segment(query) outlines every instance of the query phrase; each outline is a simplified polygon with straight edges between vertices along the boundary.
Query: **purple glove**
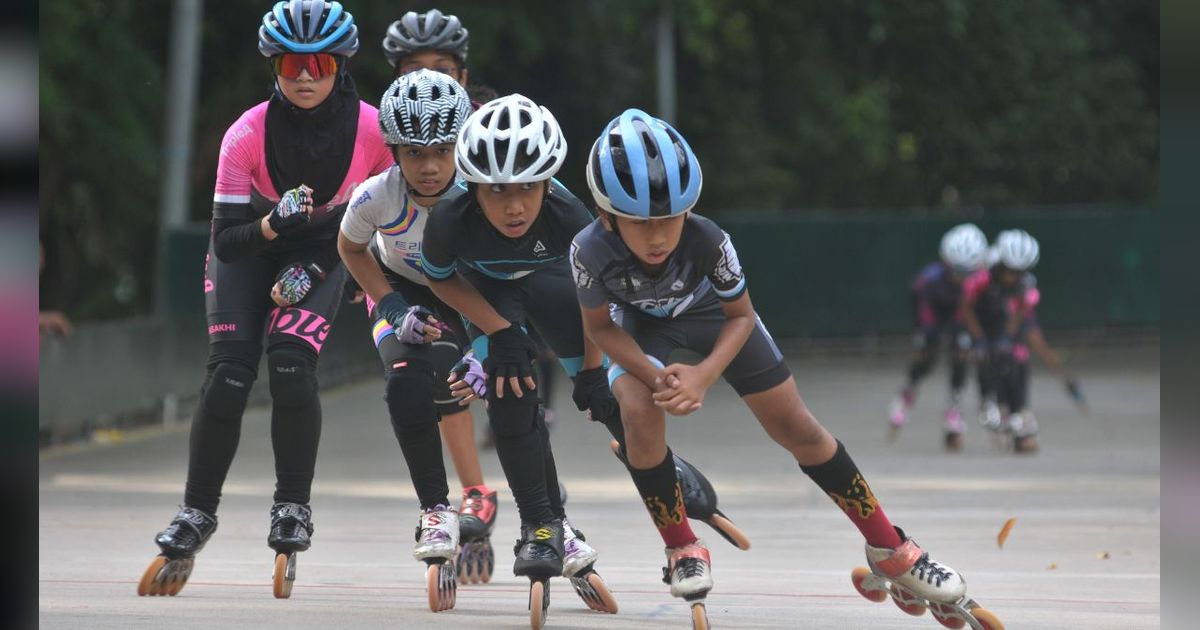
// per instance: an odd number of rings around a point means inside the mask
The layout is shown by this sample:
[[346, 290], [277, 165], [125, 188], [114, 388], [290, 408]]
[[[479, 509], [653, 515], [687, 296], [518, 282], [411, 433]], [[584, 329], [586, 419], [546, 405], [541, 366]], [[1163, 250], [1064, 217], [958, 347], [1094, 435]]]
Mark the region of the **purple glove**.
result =
[[473, 350], [468, 352], [450, 369], [451, 382], [462, 380], [471, 388], [475, 398], [485, 399], [488, 391], [487, 384], [488, 378], [481, 363], [476, 357]]
[[411, 344], [426, 344], [425, 334], [428, 327], [438, 328], [435, 326], [427, 323], [427, 319], [433, 314], [430, 310], [422, 306], [415, 305], [408, 308], [398, 324], [393, 326], [393, 331], [401, 342]]

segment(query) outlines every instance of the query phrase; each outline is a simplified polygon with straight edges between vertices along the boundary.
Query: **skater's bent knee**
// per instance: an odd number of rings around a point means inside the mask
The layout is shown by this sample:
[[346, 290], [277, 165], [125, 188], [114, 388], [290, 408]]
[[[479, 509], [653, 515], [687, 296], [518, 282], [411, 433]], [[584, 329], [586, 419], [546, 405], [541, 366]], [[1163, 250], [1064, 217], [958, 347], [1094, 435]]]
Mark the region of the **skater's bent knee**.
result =
[[229, 418], [240, 417], [246, 406], [251, 388], [256, 378], [256, 374], [248, 368], [236, 363], [220, 363], [214, 369], [203, 395], [202, 404], [215, 416]]
[[399, 429], [405, 427], [420, 427], [437, 421], [437, 412], [434, 401], [434, 393], [435, 377], [431, 366], [422, 360], [407, 360], [403, 366], [393, 368], [388, 371], [386, 379], [386, 399], [389, 411], [394, 424]]
[[519, 437], [527, 434], [535, 429], [539, 402], [536, 396], [528, 392], [523, 397], [517, 397], [510, 392], [502, 398], [497, 397], [489, 391], [488, 410], [489, 422], [494, 434], [498, 437]]
[[268, 353], [268, 364], [270, 390], [274, 404], [290, 407], [304, 406], [310, 403], [317, 395], [316, 362], [315, 356], [308, 353], [287, 349], [282, 349]]

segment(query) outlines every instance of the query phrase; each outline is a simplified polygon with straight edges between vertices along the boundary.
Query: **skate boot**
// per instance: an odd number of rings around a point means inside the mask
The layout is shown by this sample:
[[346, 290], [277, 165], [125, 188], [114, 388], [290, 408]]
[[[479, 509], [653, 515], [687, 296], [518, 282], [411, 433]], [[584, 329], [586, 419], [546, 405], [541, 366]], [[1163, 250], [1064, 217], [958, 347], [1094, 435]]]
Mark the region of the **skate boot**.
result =
[[663, 568], [663, 581], [671, 586], [671, 596], [683, 598], [690, 603], [694, 630], [705, 630], [709, 628], [705, 602], [707, 594], [713, 587], [710, 554], [703, 540], [698, 539], [691, 544], [676, 548], [665, 548], [668, 566]]
[[565, 516], [562, 520], [564, 535], [564, 565], [563, 576], [569, 578], [574, 589], [588, 607], [596, 611], [614, 614], [618, 611], [617, 602], [601, 577], [593, 568], [599, 553], [587, 543], [583, 533], [573, 528]]
[[910, 412], [915, 403], [915, 392], [906, 388], [900, 392], [892, 402], [889, 409], [889, 425], [888, 442], [894, 442], [898, 437], [900, 430], [907, 421]]
[[948, 408], [945, 414], [945, 447], [947, 451], [952, 452], [960, 451], [963, 447], [966, 424], [963, 418], [960, 408], [957, 403], [952, 403]]
[[[673, 452], [673, 458], [683, 497], [684, 507], [688, 517], [706, 523], [731, 544], [743, 550], [749, 550], [751, 542], [746, 534], [729, 519], [718, 507], [718, 497], [710, 481], [696, 468]], [[619, 444], [616, 440], [611, 440], [610, 446], [616, 456], [628, 466], [627, 462]]]
[[438, 612], [451, 609], [455, 606], [457, 581], [454, 559], [458, 545], [459, 529], [459, 516], [449, 505], [438, 505], [425, 510], [420, 514], [415, 536], [416, 544], [413, 553], [415, 559], [425, 562], [427, 566], [426, 573], [427, 597], [431, 611]]
[[563, 521], [555, 520], [537, 525], [522, 525], [521, 533], [522, 537], [516, 541], [514, 548], [515, 558], [513, 575], [529, 577], [530, 582], [529, 604], [531, 628], [537, 630], [543, 626], [548, 612], [549, 600], [548, 586], [550, 577], [563, 574], [564, 540]]
[[155, 541], [161, 551], [145, 570], [137, 589], [138, 595], [176, 595], [182, 590], [192, 571], [194, 564], [194, 557], [205, 545], [217, 528], [216, 517], [194, 508], [183, 506], [165, 529], [157, 534]]
[[290, 597], [296, 573], [296, 554], [309, 549], [314, 528], [311, 521], [311, 510], [308, 505], [286, 502], [281, 502], [273, 505], [270, 511], [271, 523], [267, 545], [276, 551], [273, 575], [273, 593], [276, 598], [285, 599]]
[[486, 583], [490, 581], [495, 563], [494, 552], [490, 538], [495, 522], [497, 511], [497, 494], [484, 485], [465, 487], [459, 514], [459, 521], [461, 545], [459, 549], [457, 564], [459, 581], [465, 584]]
[[1027, 410], [1022, 412], [1011, 414], [1008, 418], [1008, 429], [1012, 436], [1013, 452], [1024, 454], [1034, 453], [1039, 449], [1036, 437], [1039, 429], [1037, 421], [1032, 412]]
[[869, 568], [861, 567], [854, 569], [851, 576], [854, 587], [864, 598], [880, 603], [890, 595], [897, 606], [908, 614], [920, 617], [928, 608], [939, 623], [948, 628], [958, 629], [969, 625], [974, 630], [1003, 630], [1004, 626], [994, 614], [981, 607], [965, 595], [966, 586], [961, 576], [952, 569], [929, 559], [929, 554], [921, 549], [913, 540], [906, 538], [902, 530], [895, 528], [904, 543], [896, 549], [882, 548], [866, 545], [866, 554]]
[[1002, 415], [998, 403], [994, 400], [989, 399], [982, 403], [978, 419], [979, 423], [985, 428], [992, 431], [998, 431], [1002, 430]]

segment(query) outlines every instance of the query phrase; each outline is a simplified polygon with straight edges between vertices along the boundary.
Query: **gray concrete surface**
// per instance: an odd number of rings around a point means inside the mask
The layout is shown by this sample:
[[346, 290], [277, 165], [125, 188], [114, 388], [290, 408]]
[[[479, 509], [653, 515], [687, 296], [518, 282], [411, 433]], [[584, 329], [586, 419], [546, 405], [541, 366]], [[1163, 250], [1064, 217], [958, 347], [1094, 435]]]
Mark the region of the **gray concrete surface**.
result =
[[[108, 437], [116, 443], [62, 448], [44, 454], [40, 472], [40, 623], [42, 628], [527, 628], [526, 583], [507, 575], [516, 515], [493, 452], [482, 453], [485, 472], [502, 495], [496, 540], [500, 569], [492, 584], [461, 588], [456, 610], [435, 615], [426, 609], [421, 566], [410, 558], [416, 501], [381, 402], [382, 384], [374, 380], [324, 393], [325, 424], [314, 492], [315, 547], [299, 557], [299, 576], [291, 600], [273, 600], [270, 585], [272, 554], [264, 544], [273, 478], [266, 409], [253, 409], [246, 415], [240, 451], [229, 477], [219, 531], [199, 558], [191, 581], [177, 598], [138, 598], [136, 580], [156, 552], [152, 535], [168, 522], [181, 498], [187, 454], [187, 427]], [[971, 594], [1013, 628], [1158, 628], [1160, 611], [1159, 375], [1157, 342], [1139, 347], [1076, 349], [1072, 358], [1093, 408], [1089, 416], [1079, 413], [1044, 368], [1036, 371], [1032, 398], [1043, 427], [1043, 451], [1027, 458], [997, 451], [974, 423], [964, 453], [948, 456], [940, 448], [940, 417], [946, 389], [944, 369], [925, 381], [915, 420], [895, 444], [886, 445], [884, 411], [903, 373], [904, 357], [791, 356], [802, 393], [818, 417], [846, 443], [890, 515], [935, 557], [965, 574]], [[852, 591], [849, 570], [863, 563], [861, 536], [780, 449], [772, 444], [726, 385], [717, 385], [700, 415], [669, 421], [670, 443], [717, 482], [722, 507], [754, 540], [753, 550], [739, 552], [698, 524], [713, 551], [715, 588], [707, 602], [714, 628], [939, 628], [930, 617], [910, 618], [889, 603], [869, 603]], [[690, 615], [659, 581], [662, 547], [627, 478], [606, 447], [607, 433], [574, 413], [561, 383], [553, 438], [561, 474], [571, 494], [567, 512], [602, 554], [597, 567], [619, 598], [621, 613], [613, 617], [588, 611], [562, 579], [552, 583], [549, 628], [688, 628]], [[995, 535], [1010, 516], [1019, 519], [1004, 549], [998, 549]]]

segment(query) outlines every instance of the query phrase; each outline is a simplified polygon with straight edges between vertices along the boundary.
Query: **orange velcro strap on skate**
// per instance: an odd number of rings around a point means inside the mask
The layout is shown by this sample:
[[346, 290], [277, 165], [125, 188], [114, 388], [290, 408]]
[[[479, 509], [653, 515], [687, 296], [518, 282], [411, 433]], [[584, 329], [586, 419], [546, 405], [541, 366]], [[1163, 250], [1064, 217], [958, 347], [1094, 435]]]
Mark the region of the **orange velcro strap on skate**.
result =
[[889, 577], [896, 577], [909, 571], [924, 553], [911, 538], [894, 550], [893, 555], [886, 559], [875, 563], [876, 567]]

